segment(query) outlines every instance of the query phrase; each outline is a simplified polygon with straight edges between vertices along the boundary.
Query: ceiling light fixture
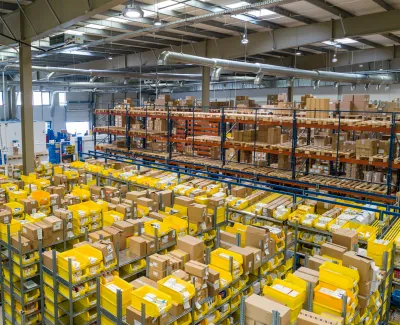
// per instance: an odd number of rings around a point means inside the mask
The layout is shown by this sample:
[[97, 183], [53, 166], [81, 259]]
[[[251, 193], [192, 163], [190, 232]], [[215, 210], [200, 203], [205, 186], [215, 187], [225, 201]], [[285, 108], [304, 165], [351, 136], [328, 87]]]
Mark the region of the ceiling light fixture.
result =
[[106, 58], [109, 60], [113, 60], [113, 58], [111, 54], [108, 54], [110, 55]]
[[143, 17], [144, 13], [142, 9], [138, 6], [134, 4], [134, 1], [132, 1], [131, 4], [127, 5], [124, 10], [123, 12], [123, 16], [127, 18], [139, 18]]
[[159, 17], [159, 15], [157, 12], [157, 17], [154, 23], [155, 26], [162, 26], [162, 22]]
[[241, 40], [241, 44], [246, 45], [250, 42], [249, 41], [247, 37], [247, 26], [245, 23], [245, 30]]
[[332, 62], [335, 63], [338, 61], [336, 53], [335, 53], [332, 59]]
[[295, 55], [300, 56], [302, 55], [302, 53], [299, 48], [295, 51]]

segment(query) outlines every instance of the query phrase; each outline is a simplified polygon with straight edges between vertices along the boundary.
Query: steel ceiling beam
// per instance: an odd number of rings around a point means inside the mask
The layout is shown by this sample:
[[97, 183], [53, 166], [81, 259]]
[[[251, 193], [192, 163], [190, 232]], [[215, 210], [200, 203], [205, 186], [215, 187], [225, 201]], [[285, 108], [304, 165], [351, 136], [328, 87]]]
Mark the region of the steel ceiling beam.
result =
[[[339, 7], [332, 4], [327, 1], [321, 0], [304, 0], [312, 4], [317, 7], [333, 14], [341, 18], [345, 18], [356, 17], [355, 15]], [[383, 33], [385, 34], [380, 34], [383, 36], [394, 41], [395, 42], [400, 43], [400, 38], [399, 38], [395, 35], [391, 33]], [[369, 45], [365, 42], [362, 43]], [[367, 42], [369, 42], [370, 43], [371, 42], [367, 40]], [[361, 42], [360, 39], [359, 42]]]
[[[358, 17], [347, 18], [342, 21], [337, 20], [289, 28], [283, 28], [278, 30], [255, 33], [248, 35], [249, 43], [246, 47], [247, 56], [271, 52], [271, 51], [308, 46], [335, 38], [354, 37], [381, 33], [386, 30], [387, 31], [400, 30], [400, 10], [395, 10], [371, 14]], [[172, 49], [175, 51], [196, 55], [229, 59], [243, 57], [244, 53], [244, 48], [240, 41], [240, 36], [235, 36], [213, 41], [201, 42], [183, 46], [166, 48], [168, 50]], [[162, 52], [158, 50], [145, 52], [139, 56], [139, 54], [130, 54], [125, 58], [121, 57], [117, 66], [119, 68], [124, 68], [143, 65], [150, 66], [155, 66], [157, 56]], [[80, 65], [81, 68], [89, 68], [96, 69], [103, 65], [107, 67], [109, 62], [96, 61], [95, 63], [88, 63]], [[370, 49], [377, 52], [377, 61], [389, 56], [379, 56], [378, 54], [383, 52], [390, 55], [393, 48], [383, 47], [385, 48]], [[364, 52], [369, 53], [369, 49], [354, 51], [354, 56]], [[346, 27], [346, 36], [343, 31], [342, 22]], [[326, 66], [326, 55], [321, 55], [324, 59]], [[367, 59], [362, 62], [368, 62]]]
[[3, 1], [0, 1], [0, 9], [6, 10], [12, 12], [18, 9], [19, 8], [17, 4], [12, 3]]
[[384, 0], [372, 0], [373, 2], [377, 4], [383, 8], [388, 11], [396, 9], [391, 5], [389, 4]]
[[[71, 26], [81, 21], [86, 20], [95, 15], [119, 5], [124, 4], [127, 0], [99, 0], [93, 1], [71, 0], [66, 1], [54, 0], [37, 0], [23, 7], [23, 12], [19, 9], [11, 13], [4, 16], [0, 25], [3, 33], [10, 37], [14, 37], [19, 40], [23, 39], [33, 41], [41, 39], [49, 35]], [[16, 41], [0, 36], [0, 44], [10, 46], [14, 46], [18, 44]], [[20, 27], [20, 21], [22, 21], [23, 31]]]

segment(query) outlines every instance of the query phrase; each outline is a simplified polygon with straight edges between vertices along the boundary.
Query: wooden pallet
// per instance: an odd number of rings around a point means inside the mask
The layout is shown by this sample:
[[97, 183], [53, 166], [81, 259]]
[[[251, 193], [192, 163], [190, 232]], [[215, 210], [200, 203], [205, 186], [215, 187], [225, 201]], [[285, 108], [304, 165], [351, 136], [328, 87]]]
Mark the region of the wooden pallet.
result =
[[387, 163], [389, 158], [389, 156], [387, 155], [386, 155], [379, 154], [375, 155], [369, 158], [369, 161], [372, 162], [380, 162]]

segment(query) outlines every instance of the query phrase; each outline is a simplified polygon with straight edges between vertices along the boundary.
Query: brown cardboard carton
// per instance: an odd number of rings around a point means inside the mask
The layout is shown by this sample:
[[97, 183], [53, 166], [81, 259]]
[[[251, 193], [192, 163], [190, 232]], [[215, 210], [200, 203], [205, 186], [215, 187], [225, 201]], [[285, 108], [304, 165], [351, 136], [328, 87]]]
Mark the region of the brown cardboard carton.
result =
[[253, 294], [245, 300], [246, 317], [251, 319], [262, 324], [272, 325], [272, 311], [278, 311], [280, 315], [280, 325], [290, 325], [290, 309], [283, 305], [267, 298]]
[[304, 310], [301, 310], [300, 314], [298, 315], [297, 322], [298, 325], [338, 325], [338, 321], [333, 319], [328, 318], [318, 314]]
[[131, 214], [132, 209], [131, 205], [125, 204], [126, 203], [121, 203], [116, 205], [116, 211], [123, 214], [125, 218], [126, 217], [129, 217]]
[[177, 277], [185, 281], [189, 281], [190, 279], [190, 278], [189, 274], [182, 270], [176, 270], [172, 272], [172, 275]]
[[[43, 259], [43, 265], [50, 270], [53, 271], [53, 252], [51, 251], [46, 251], [42, 253]], [[59, 253], [59, 252], [56, 251], [56, 258]]]
[[193, 275], [199, 278], [206, 278], [208, 274], [208, 266], [200, 263], [195, 263], [195, 261], [190, 261], [186, 263], [184, 267], [186, 272], [191, 275]]
[[343, 255], [343, 263], [342, 265], [350, 268], [357, 269], [359, 273], [360, 277], [360, 282], [369, 282], [374, 280], [373, 260], [367, 257], [359, 255], [355, 252], [351, 251], [347, 252]]
[[0, 223], [7, 224], [9, 224], [11, 221], [12, 217], [12, 213], [9, 208], [0, 210]]
[[312, 275], [304, 273], [297, 271], [296, 271], [292, 274], [294, 275], [301, 279], [307, 281], [305, 282], [311, 283], [313, 289], [318, 283], [318, 277], [316, 277]]
[[37, 213], [36, 212], [38, 208], [38, 204], [37, 201], [30, 199], [26, 198], [28, 199], [23, 199], [19, 201], [24, 207], [24, 212], [27, 214]]
[[176, 258], [181, 260], [183, 264], [187, 263], [190, 259], [190, 254], [182, 250], [178, 249], [177, 249], [170, 252], [168, 253], [171, 255]]
[[58, 231], [63, 230], [63, 221], [59, 218], [54, 216], [50, 216], [43, 219], [43, 221], [47, 224], [49, 224], [53, 232], [54, 232]]
[[186, 252], [190, 254], [190, 259], [194, 260], [198, 260], [204, 258], [204, 252], [205, 246], [204, 241], [195, 237], [188, 235], [178, 238], [177, 244], [177, 248]]
[[253, 269], [255, 270], [259, 268], [261, 266], [262, 262], [262, 254], [260, 249], [259, 248], [255, 248], [250, 246], [246, 246], [245, 248], [253, 253], [254, 258], [253, 261]]
[[321, 247], [321, 255], [324, 255], [335, 258], [336, 259], [342, 260], [343, 258], [344, 253], [349, 250], [346, 247], [330, 243], [324, 243]]
[[164, 272], [167, 271], [168, 261], [168, 259], [161, 255], [157, 254], [154, 254], [149, 257], [149, 266], [154, 269]]
[[106, 267], [107, 263], [109, 265], [114, 261], [115, 261], [117, 257], [115, 249], [113, 243], [108, 241], [97, 241], [99, 242], [92, 243], [91, 246], [101, 251], [103, 255], [103, 260]]
[[146, 240], [141, 237], [137, 236], [133, 236], [128, 238], [127, 239], [129, 243], [128, 248], [129, 246], [129, 252], [130, 252], [139, 257], [148, 255], [147, 254], [147, 244]]
[[104, 227], [103, 230], [108, 233], [111, 234], [112, 238], [112, 241], [116, 250], [118, 249], [119, 251], [127, 249], [126, 248], [126, 243], [125, 236], [123, 236], [123, 231], [115, 227], [111, 226], [106, 226], [108, 227]]
[[67, 184], [67, 177], [65, 175], [61, 174], [55, 174], [53, 177], [53, 184], [56, 186]]
[[112, 226], [121, 230], [122, 230], [123, 234], [125, 237], [126, 238], [134, 235], [134, 225], [126, 221], [115, 221]]
[[134, 289], [137, 289], [145, 285], [147, 285], [157, 289], [158, 287], [158, 283], [146, 277], [143, 276], [129, 283], [132, 285], [133, 285]]
[[224, 206], [225, 202], [226, 201], [222, 198], [212, 197], [210, 197], [208, 201], [208, 205], [211, 207], [217, 207]]
[[154, 325], [153, 322], [153, 318], [149, 316], [145, 316], [145, 324], [142, 324], [142, 318], [141, 311], [135, 309], [131, 306], [129, 304], [126, 308], [126, 322], [130, 325], [140, 325], [138, 324], [145, 325]]
[[161, 204], [160, 208], [162, 209], [165, 207], [172, 207], [172, 191], [170, 190], [165, 190], [163, 191], [155, 192], [151, 193], [150, 198], [155, 202], [159, 204], [160, 202]]
[[268, 254], [273, 254], [270, 249], [271, 247], [269, 244], [269, 231], [266, 229], [262, 229], [251, 226], [249, 226], [246, 230], [246, 246], [249, 246], [261, 249], [262, 251], [263, 257], [267, 257], [270, 255]]
[[247, 195], [247, 190], [246, 188], [241, 186], [237, 186], [232, 189], [232, 195], [236, 197], [238, 197], [245, 198]]
[[67, 222], [72, 220], [73, 215], [72, 211], [66, 210], [68, 209], [61, 208], [53, 211], [54, 215], [59, 218], [63, 220], [67, 221]]
[[360, 296], [369, 297], [371, 292], [372, 282], [360, 282], [358, 283], [359, 293], [358, 293]]
[[301, 267], [296, 271], [303, 273], [314, 276], [314, 277], [319, 278], [319, 271], [311, 269], [312, 268], [305, 267]]
[[174, 317], [176, 317], [183, 314], [185, 310], [183, 304], [177, 304], [174, 302], [172, 302], [172, 306], [170, 310], [169, 309], [169, 314]]
[[147, 255], [148, 255], [152, 254], [156, 252], [156, 244], [154, 238], [151, 238], [145, 235], [141, 235], [140, 237], [145, 240], [147, 245], [146, 249]]
[[163, 271], [156, 269], [155, 268], [150, 266], [149, 269], [148, 275], [151, 280], [158, 281], [166, 277], [167, 275], [167, 270]]
[[21, 254], [24, 254], [34, 249], [33, 245], [33, 241], [29, 239], [22, 236], [21, 237], [21, 241], [19, 241], [19, 236], [13, 236], [12, 239], [12, 246], [16, 248]]
[[194, 203], [194, 199], [183, 196], [179, 196], [174, 198], [174, 204], [186, 207], [188, 208], [190, 205]]
[[36, 225], [36, 223], [27, 223], [22, 226], [22, 235], [27, 238], [33, 241], [36, 241], [40, 238], [38, 237], [43, 238], [43, 229]]
[[346, 247], [348, 251], [349, 250], [354, 250], [356, 244], [357, 246], [358, 242], [358, 232], [352, 229], [347, 229], [341, 228], [336, 230], [335, 230], [332, 235], [332, 243], [342, 246]]
[[92, 243], [97, 242], [101, 240], [107, 241], [112, 241], [112, 236], [111, 234], [107, 232], [102, 230], [98, 230], [98, 231], [93, 232], [88, 235], [88, 241]]
[[313, 256], [309, 258], [307, 267], [313, 270], [318, 271], [319, 271], [319, 267], [327, 261], [329, 261], [330, 260], [321, 256]]
[[139, 198], [146, 197], [146, 191], [134, 191], [126, 193], [126, 199], [129, 200], [130, 200], [136, 203]]
[[242, 264], [244, 274], [246, 275], [253, 271], [254, 267], [254, 253], [250, 250], [249, 249], [236, 246], [232, 246], [229, 250], [236, 253], [240, 254], [243, 258], [243, 266]]
[[199, 223], [204, 222], [207, 214], [207, 206], [205, 205], [199, 204], [193, 203], [195, 204], [190, 204], [188, 207], [188, 213], [189, 221], [192, 222]]

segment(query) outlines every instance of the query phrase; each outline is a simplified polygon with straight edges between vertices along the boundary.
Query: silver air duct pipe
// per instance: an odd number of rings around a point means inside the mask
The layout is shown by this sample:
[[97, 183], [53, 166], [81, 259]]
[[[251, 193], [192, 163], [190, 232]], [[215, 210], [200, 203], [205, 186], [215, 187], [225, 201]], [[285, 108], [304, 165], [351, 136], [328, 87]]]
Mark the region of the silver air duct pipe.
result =
[[[201, 74], [184, 74], [162, 73], [138, 73], [126, 71], [106, 70], [92, 70], [80, 69], [57, 67], [45, 66], [32, 66], [32, 70], [37, 71], [41, 71], [51, 73], [53, 72], [58, 73], [80, 75], [85, 75], [93, 77], [105, 77], [128, 78], [140, 79], [161, 80], [178, 80], [197, 81], [201, 80]], [[15, 65], [11, 64], [6, 66], [4, 70], [19, 70], [19, 65]]]
[[259, 82], [261, 75], [266, 74], [281, 77], [290, 77], [300, 79], [311, 79], [317, 81], [321, 80], [334, 82], [356, 84], [363, 84], [388, 85], [397, 82], [393, 74], [381, 74], [371, 75], [363, 74], [341, 73], [331, 72], [327, 71], [305, 70], [266, 64], [255, 63], [255, 64], [222, 59], [207, 58], [169, 51], [165, 51], [160, 54], [158, 61], [158, 65], [167, 65], [173, 63], [185, 63], [203, 66], [207, 66], [215, 69], [220, 68], [229, 70], [253, 73], [257, 75], [257, 82]]

